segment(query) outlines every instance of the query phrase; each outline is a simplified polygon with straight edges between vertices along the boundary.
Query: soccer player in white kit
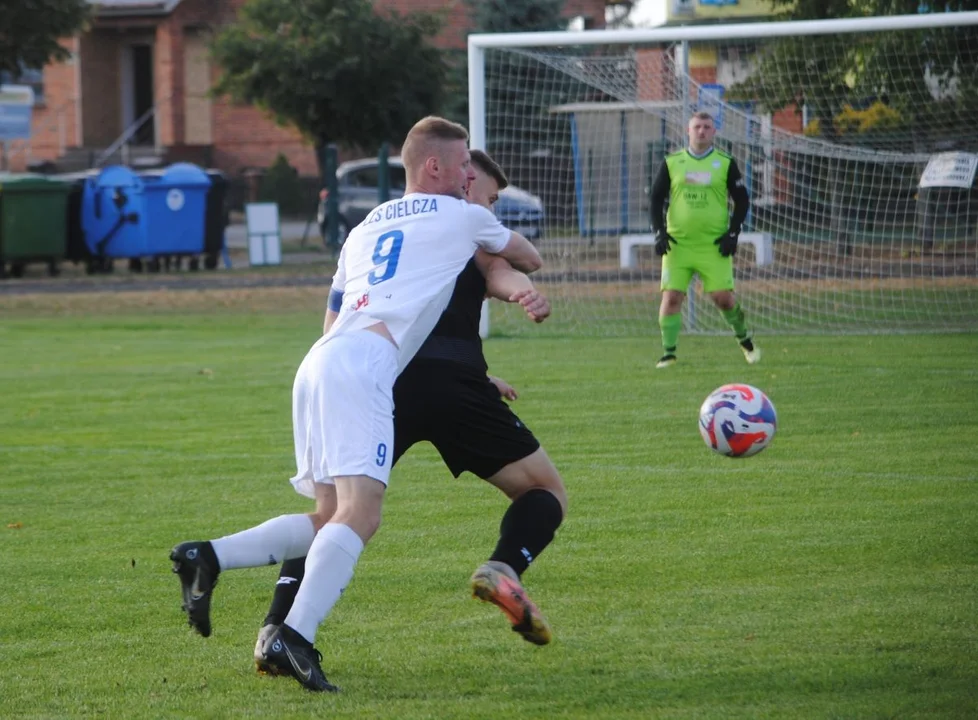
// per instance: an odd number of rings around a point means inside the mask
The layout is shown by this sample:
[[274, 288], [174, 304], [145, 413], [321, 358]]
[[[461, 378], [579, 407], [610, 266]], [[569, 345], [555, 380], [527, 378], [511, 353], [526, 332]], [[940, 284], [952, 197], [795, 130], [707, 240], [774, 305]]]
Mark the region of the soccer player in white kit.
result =
[[210, 633], [210, 597], [221, 570], [261, 566], [307, 555], [306, 574], [284, 625], [267, 639], [265, 659], [282, 674], [292, 675], [310, 691], [336, 691], [321, 669], [319, 653], [313, 646], [316, 631], [348, 585], [364, 545], [378, 529], [393, 451], [392, 384], [431, 331], [448, 303], [457, 277], [478, 248], [505, 258], [517, 269], [529, 272], [540, 268], [540, 256], [528, 240], [502, 226], [490, 210], [465, 201], [466, 188], [473, 178], [465, 128], [442, 118], [428, 117], [414, 124], [400, 152], [408, 175], [405, 196], [379, 206], [349, 234], [336, 269], [344, 291], [342, 308], [328, 332], [310, 349], [297, 371], [293, 391], [293, 423], [297, 470], [292, 482], [298, 492], [316, 498], [315, 513], [278, 516], [254, 528], [208, 542], [183, 542], [170, 552], [174, 572], [179, 575], [189, 624], [206, 638]]

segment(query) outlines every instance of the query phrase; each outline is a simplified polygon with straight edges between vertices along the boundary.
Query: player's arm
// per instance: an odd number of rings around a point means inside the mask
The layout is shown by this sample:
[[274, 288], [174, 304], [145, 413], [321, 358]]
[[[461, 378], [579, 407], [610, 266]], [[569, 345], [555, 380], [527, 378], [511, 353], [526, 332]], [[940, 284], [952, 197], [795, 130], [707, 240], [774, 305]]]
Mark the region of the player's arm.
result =
[[665, 232], [666, 227], [665, 220], [665, 206], [671, 190], [671, 182], [667, 162], [662, 162], [652, 185], [650, 197], [650, 221], [651, 229], [655, 232]]
[[511, 266], [520, 271], [530, 273], [542, 268], [542, 260], [536, 248], [524, 236], [503, 226], [490, 210], [477, 204], [466, 204], [466, 216], [469, 227], [475, 238], [476, 245], [491, 254], [500, 256], [509, 262]]
[[514, 231], [510, 235], [509, 239], [504, 247], [496, 254], [507, 261], [514, 268], [525, 273], [530, 273], [534, 272], [542, 267], [542, 258], [537, 250], [530, 241], [520, 234]]
[[662, 162], [651, 189], [650, 202], [650, 223], [653, 234], [655, 251], [659, 256], [665, 255], [670, 250], [670, 244], [675, 241], [667, 234], [665, 218], [665, 211], [666, 201], [670, 194], [671, 184], [667, 162]]
[[728, 194], [733, 202], [734, 207], [730, 222], [730, 230], [738, 234], [741, 230], [743, 224], [746, 219], [750, 206], [749, 197], [742, 174], [735, 160], [731, 159], [727, 177], [727, 186]]
[[343, 294], [346, 281], [345, 262], [345, 244], [341, 249], [337, 264], [337, 268], [333, 276], [330, 290], [327, 302], [327, 308], [323, 326], [323, 335], [327, 333], [337, 318], [342, 307]]
[[500, 378], [491, 375], [487, 375], [488, 380], [496, 387], [502, 397], [512, 401], [517, 399], [518, 395], [515, 389], [505, 381]]
[[714, 244], [718, 246], [720, 255], [724, 257], [729, 257], [736, 254], [740, 232], [749, 210], [749, 197], [745, 187], [744, 181], [735, 160], [731, 159], [728, 169], [727, 182], [728, 195], [735, 205], [726, 233], [715, 240]]
[[514, 269], [507, 260], [480, 250], [475, 254], [475, 262], [486, 281], [487, 294], [491, 297], [507, 302], [519, 303], [530, 318], [536, 322], [541, 322], [550, 315], [550, 304], [546, 297], [535, 288], [531, 280], [524, 274]]
[[338, 316], [339, 312], [342, 307], [343, 291], [331, 287], [327, 302], [327, 308], [323, 326], [323, 334], [327, 333]]

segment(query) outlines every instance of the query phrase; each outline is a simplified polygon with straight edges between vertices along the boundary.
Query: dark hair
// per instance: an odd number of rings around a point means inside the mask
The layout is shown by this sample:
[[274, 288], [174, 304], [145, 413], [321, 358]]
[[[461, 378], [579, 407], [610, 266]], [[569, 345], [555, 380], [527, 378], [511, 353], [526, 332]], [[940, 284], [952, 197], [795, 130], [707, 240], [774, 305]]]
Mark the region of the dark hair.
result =
[[491, 177], [496, 181], [499, 190], [506, 188], [509, 184], [508, 179], [504, 172], [497, 162], [492, 159], [485, 151], [478, 149], [472, 149], [470, 152], [472, 163], [480, 170]]
[[715, 120], [713, 116], [708, 112], [704, 111], [697, 111], [692, 114], [690, 118], [690, 122], [694, 119], [705, 120], [710, 120], [715, 126]]
[[465, 127], [459, 124], [437, 116], [427, 116], [415, 124], [408, 133], [401, 150], [402, 160], [406, 168], [410, 170], [423, 163], [431, 152], [430, 143], [442, 141], [468, 141], [469, 135]]

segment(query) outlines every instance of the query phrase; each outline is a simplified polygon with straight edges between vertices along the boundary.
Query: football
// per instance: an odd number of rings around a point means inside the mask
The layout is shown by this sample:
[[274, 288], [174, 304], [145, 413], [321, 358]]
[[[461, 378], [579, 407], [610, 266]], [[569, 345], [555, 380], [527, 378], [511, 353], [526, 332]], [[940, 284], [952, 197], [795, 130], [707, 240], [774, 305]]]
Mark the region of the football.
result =
[[718, 388], [709, 395], [701, 406], [699, 416], [699, 427], [702, 438], [709, 448], [718, 453], [730, 457], [747, 457], [757, 454], [768, 446], [776, 432], [777, 420], [775, 408], [765, 393], [755, 387], [744, 384], [727, 384]]

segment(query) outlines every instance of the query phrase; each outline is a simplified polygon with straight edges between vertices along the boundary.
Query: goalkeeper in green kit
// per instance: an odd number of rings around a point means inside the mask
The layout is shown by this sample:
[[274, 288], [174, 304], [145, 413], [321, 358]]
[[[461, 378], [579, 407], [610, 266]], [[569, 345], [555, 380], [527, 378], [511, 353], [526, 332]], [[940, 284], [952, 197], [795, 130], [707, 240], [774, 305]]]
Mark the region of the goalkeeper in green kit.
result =
[[[655, 252], [662, 257], [661, 289], [662, 293], [659, 320], [664, 354], [655, 367], [662, 369], [675, 364], [682, 321], [681, 312], [684, 297], [694, 273], [700, 274], [703, 287], [732, 329], [748, 363], [753, 364], [760, 360], [760, 351], [754, 344], [741, 307], [734, 293], [733, 260], [741, 228], [749, 210], [749, 199], [741, 173], [733, 157], [714, 148], [713, 142], [716, 131], [713, 119], [707, 112], [693, 113], [688, 125], [689, 146], [683, 150], [667, 156], [653, 184], [651, 196], [651, 225], [655, 242]], [[732, 216], [727, 206], [731, 199], [734, 205]], [[668, 200], [667, 218], [663, 213]]]

